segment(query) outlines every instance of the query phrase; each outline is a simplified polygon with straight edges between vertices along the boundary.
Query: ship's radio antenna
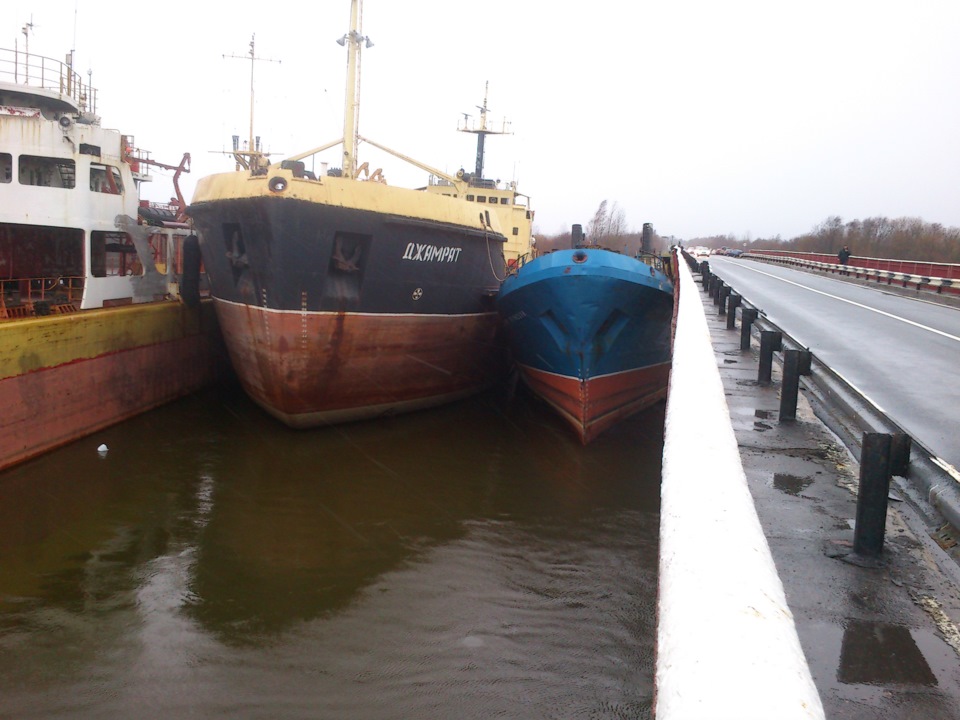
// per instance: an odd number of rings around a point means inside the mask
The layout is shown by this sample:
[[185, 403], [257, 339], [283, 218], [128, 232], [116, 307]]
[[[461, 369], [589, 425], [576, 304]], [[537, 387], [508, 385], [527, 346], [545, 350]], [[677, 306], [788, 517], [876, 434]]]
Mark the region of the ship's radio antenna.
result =
[[25, 37], [25, 53], [26, 57], [25, 68], [25, 82], [29, 85], [29, 72], [30, 68], [29, 49], [29, 36], [35, 26], [34, 25], [32, 19], [32, 13], [30, 19], [22, 28], [22, 32]]
[[255, 33], [251, 35], [248, 54], [242, 56], [224, 54], [223, 58], [244, 59], [250, 58], [250, 110], [249, 143], [247, 149], [251, 163], [255, 155], [259, 153], [259, 148], [255, 148], [254, 139], [254, 109], [255, 105], [254, 80], [254, 70], [256, 61], [270, 62], [282, 63], [280, 60], [269, 58], [257, 57], [255, 51]]

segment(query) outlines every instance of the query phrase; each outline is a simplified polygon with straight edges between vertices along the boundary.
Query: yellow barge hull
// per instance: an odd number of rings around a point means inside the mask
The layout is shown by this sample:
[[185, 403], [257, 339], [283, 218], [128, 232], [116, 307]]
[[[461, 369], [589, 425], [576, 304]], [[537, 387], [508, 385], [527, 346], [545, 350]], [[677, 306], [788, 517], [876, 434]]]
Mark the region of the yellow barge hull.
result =
[[215, 383], [228, 366], [211, 301], [204, 300], [198, 308], [191, 309], [181, 303], [167, 301], [0, 322], [0, 459], [0, 471]]

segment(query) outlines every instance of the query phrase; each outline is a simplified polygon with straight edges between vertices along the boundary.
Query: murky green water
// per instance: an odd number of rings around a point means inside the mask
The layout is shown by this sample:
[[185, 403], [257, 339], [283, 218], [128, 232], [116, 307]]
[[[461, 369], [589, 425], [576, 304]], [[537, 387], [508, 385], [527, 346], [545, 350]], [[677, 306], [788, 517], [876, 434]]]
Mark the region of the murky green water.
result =
[[550, 412], [521, 393], [508, 403], [501, 391], [443, 408], [375, 422], [307, 432], [289, 431], [236, 394], [216, 391], [178, 402], [0, 475], [0, 718], [627, 718], [651, 716], [662, 407], [634, 417], [584, 449]]

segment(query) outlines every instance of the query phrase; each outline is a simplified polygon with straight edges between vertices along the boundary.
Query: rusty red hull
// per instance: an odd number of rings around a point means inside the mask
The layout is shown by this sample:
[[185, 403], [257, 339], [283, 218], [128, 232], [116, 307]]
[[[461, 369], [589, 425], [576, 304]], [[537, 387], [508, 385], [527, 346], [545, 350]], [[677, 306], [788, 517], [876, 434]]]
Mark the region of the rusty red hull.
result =
[[665, 398], [669, 378], [670, 362], [657, 365], [594, 377], [586, 380], [547, 372], [520, 364], [521, 375], [530, 388], [556, 410], [575, 430], [585, 445], [609, 427]]
[[457, 315], [431, 315], [281, 311], [217, 299], [218, 318], [237, 374], [247, 393], [270, 414], [292, 427], [303, 428], [363, 419], [439, 405], [479, 391], [500, 379], [505, 371], [505, 353], [498, 339], [498, 322], [496, 312]]
[[[37, 322], [28, 327], [24, 322], [4, 323], [0, 328], [4, 342], [4, 376], [0, 382], [0, 469], [5, 469], [212, 384], [227, 367], [218, 339], [212, 308], [204, 309], [205, 320], [172, 302], [169, 307], [154, 309], [135, 308], [97, 311]], [[16, 362], [24, 369], [21, 373], [8, 371]]]

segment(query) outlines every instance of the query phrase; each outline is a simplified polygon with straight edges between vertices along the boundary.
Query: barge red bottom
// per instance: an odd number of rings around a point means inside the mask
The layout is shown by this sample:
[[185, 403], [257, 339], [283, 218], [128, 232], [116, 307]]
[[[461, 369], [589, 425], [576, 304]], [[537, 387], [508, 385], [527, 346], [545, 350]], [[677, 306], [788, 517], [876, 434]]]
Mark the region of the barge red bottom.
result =
[[215, 382], [217, 374], [213, 357], [214, 350], [206, 340], [197, 336], [186, 336], [178, 339], [105, 354], [0, 380], [0, 407], [5, 408], [0, 434], [0, 470], [10, 467], [198, 390]]
[[496, 312], [458, 315], [422, 315], [279, 311], [217, 299], [218, 318], [235, 370], [249, 396], [269, 413], [293, 428], [306, 428], [370, 418], [440, 405], [480, 391], [500, 380], [506, 372], [506, 354], [498, 338], [498, 321]]
[[670, 362], [657, 365], [594, 377], [587, 380], [545, 372], [528, 366], [520, 366], [521, 374], [531, 389], [555, 409], [577, 432], [582, 442], [586, 444], [609, 427], [665, 398], [669, 379]]

